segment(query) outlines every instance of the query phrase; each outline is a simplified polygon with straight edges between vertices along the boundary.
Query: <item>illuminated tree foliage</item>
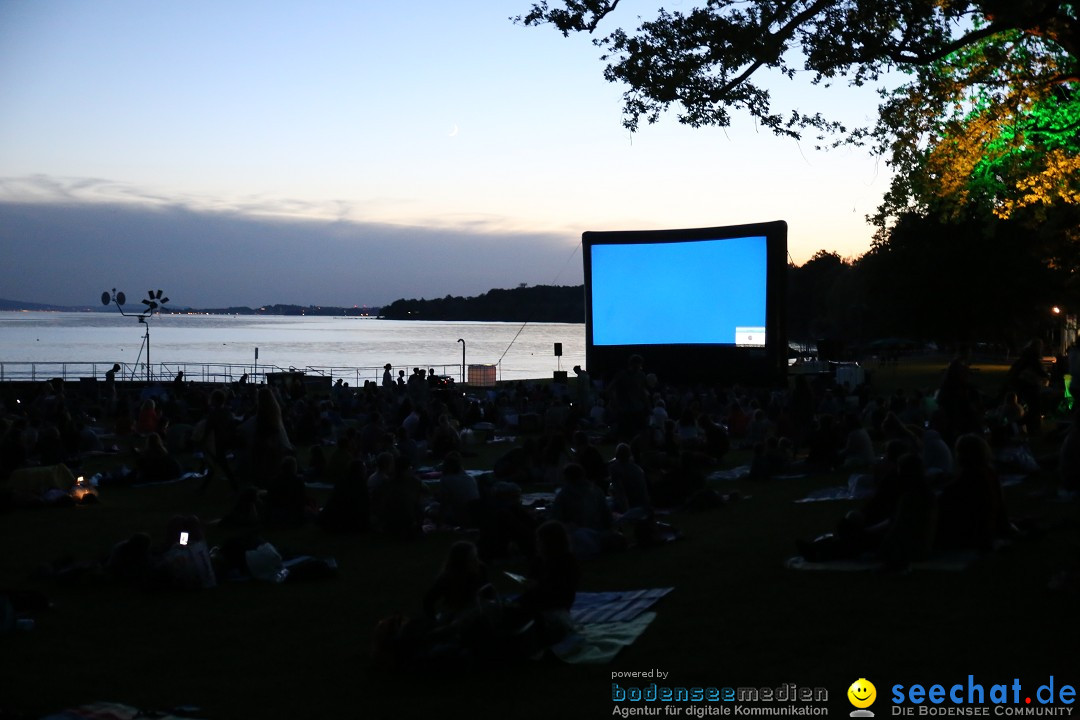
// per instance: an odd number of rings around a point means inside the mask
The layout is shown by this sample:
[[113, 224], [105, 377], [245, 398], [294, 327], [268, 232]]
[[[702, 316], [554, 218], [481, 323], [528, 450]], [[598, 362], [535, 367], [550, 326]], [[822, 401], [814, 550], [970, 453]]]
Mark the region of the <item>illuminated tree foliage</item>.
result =
[[889, 155], [897, 175], [874, 222], [881, 228], [906, 211], [935, 215], [946, 221], [981, 214], [1004, 218], [1019, 213], [1041, 221], [1058, 206], [1080, 204], [1080, 83], [1061, 80], [1072, 59], [1062, 53], [1034, 53], [1031, 38], [1013, 30], [974, 43], [941, 61], [913, 72], [914, 79], [886, 97], [875, 134], [879, 150]]

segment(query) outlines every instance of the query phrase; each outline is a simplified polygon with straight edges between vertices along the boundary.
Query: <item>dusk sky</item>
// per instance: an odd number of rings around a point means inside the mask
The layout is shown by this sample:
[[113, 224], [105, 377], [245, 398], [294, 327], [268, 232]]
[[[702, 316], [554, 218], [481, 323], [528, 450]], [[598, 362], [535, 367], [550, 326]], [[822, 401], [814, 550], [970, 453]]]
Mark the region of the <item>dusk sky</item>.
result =
[[[813, 142], [779, 139], [740, 116], [728, 130], [679, 126], [672, 114], [632, 135], [622, 127], [622, 87], [603, 80], [600, 53], [585, 37], [564, 38], [551, 28], [524, 28], [508, 19], [529, 9], [529, 0], [390, 3], [328, 2], [0, 0], [0, 298], [69, 305], [89, 304], [113, 286], [141, 298], [147, 287], [164, 288], [174, 305], [383, 304], [398, 298], [478, 294], [494, 287], [582, 283], [580, 240], [583, 231], [696, 227], [787, 220], [791, 258], [800, 264], [821, 248], [852, 256], [866, 251], [872, 233], [864, 218], [878, 205], [890, 179], [883, 161], [857, 149], [815, 152]], [[778, 109], [820, 110], [848, 123], [870, 122], [878, 102], [871, 89], [818, 88], [777, 78], [770, 84]], [[637, 16], [653, 17], [657, 2], [623, 2], [605, 29], [637, 25]]]

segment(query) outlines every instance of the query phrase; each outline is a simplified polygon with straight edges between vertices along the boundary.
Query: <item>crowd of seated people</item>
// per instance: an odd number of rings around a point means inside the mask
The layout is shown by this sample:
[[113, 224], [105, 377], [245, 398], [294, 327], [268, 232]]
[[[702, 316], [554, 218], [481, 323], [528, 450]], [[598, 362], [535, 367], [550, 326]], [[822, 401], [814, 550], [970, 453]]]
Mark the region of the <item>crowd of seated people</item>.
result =
[[[950, 446], [963, 431], [977, 431], [970, 417], [982, 422], [989, 408], [1007, 430], [1003, 439], [1014, 442], [1028, 433], [1039, 408], [1029, 403], [1031, 381], [1045, 371], [1030, 360], [1015, 367], [1000, 398], [988, 400], [973, 389], [966, 360], [960, 356], [949, 365], [939, 390], [896, 391], [890, 397], [872, 397], [868, 388], [841, 389], [815, 378], [795, 376], [789, 389], [664, 385], [635, 358], [605, 388], [594, 384], [583, 390], [551, 383], [511, 383], [475, 398], [447, 390], [433, 374], [417, 367], [404, 383], [370, 382], [354, 389], [340, 382], [328, 392], [305, 393], [302, 384], [275, 391], [264, 385], [245, 384], [211, 389], [186, 381], [130, 393], [114, 381], [98, 392], [89, 424], [85, 404], [57, 381], [42, 384], [37, 395], [18, 408], [7, 408], [7, 426], [17, 419], [30, 424], [23, 435], [33, 435], [35, 456], [47, 461], [69, 459], [84, 447], [111, 447], [117, 439], [158, 433], [172, 452], [170, 425], [192, 426], [212, 465], [232, 482], [263, 484], [276, 473], [279, 460], [300, 446], [335, 445], [349, 427], [359, 433], [357, 452], [369, 464], [377, 454], [391, 448], [417, 466], [440, 463], [451, 450], [468, 455], [461, 431], [480, 422], [513, 432], [515, 422], [531, 415], [543, 419], [539, 454], [544, 481], [554, 484], [560, 481], [561, 465], [572, 458], [581, 432], [607, 443], [630, 442], [639, 463], [697, 467], [721, 460], [731, 447], [748, 448], [787, 438], [793, 458], [822, 469], [868, 466], [867, 444], [915, 433], [914, 446], [927, 425]], [[594, 477], [595, 460], [574, 458]], [[1029, 359], [1035, 345], [1022, 356]]]
[[967, 551], [984, 553], [1020, 534], [1008, 516], [999, 475], [995, 469], [990, 445], [982, 436], [968, 433], [957, 439], [951, 473], [928, 475], [921, 456], [910, 449], [903, 440], [889, 440], [885, 457], [875, 466], [873, 491], [860, 509], [845, 514], [834, 530], [810, 541], [797, 543], [804, 559], [819, 561], [873, 557], [882, 560], [887, 567], [903, 568], [912, 562], [927, 559], [932, 552]]
[[[985, 551], [1015, 533], [1004, 506], [997, 450], [1024, 444], [1033, 426], [1016, 390], [991, 404], [972, 394], [962, 371], [949, 366], [947, 404], [936, 403], [934, 392], [897, 392], [881, 398], [797, 378], [789, 389], [664, 385], [633, 362], [610, 388], [581, 393], [553, 384], [511, 383], [476, 398], [427, 382], [421, 370], [407, 380], [352, 388], [342, 385], [318, 397], [252, 384], [206, 390], [190, 383], [146, 396], [114, 385], [96, 406], [66, 395], [64, 383], [49, 383], [21, 410], [6, 403], [0, 446], [0, 472], [5, 476], [27, 464], [74, 463], [90, 448], [116, 448], [117, 462], [133, 464], [139, 483], [173, 479], [184, 469], [206, 470], [203, 488], [224, 477], [231, 491], [221, 524], [227, 529], [314, 525], [336, 534], [374, 533], [411, 541], [437, 526], [466, 529], [471, 541], [451, 555], [431, 594], [425, 615], [434, 621], [459, 616], [484, 584], [485, 569], [495, 562], [525, 560], [533, 570], [520, 602], [522, 623], [553, 624], [543, 613], [565, 606], [579, 582], [578, 559], [642, 544], [653, 534], [658, 509], [683, 507], [706, 490], [706, 476], [737, 448], [753, 452], [751, 476], [762, 481], [791, 473], [861, 472], [873, 476], [873, 493], [861, 510], [843, 518], [829, 537], [803, 545], [808, 558], [855, 557], [870, 553], [896, 568], [949, 548]], [[468, 426], [484, 423], [511, 434], [530, 416], [543, 420], [504, 453], [483, 478], [469, 473]], [[146, 537], [132, 536], [113, 562], [117, 576], [138, 576], [149, 552]], [[1061, 451], [1061, 469], [1075, 489], [1080, 475], [1080, 433], [1070, 433]], [[163, 439], [178, 425], [191, 428], [188, 452], [174, 451]], [[527, 488], [554, 493], [542, 512], [524, 506], [520, 499]], [[305, 483], [313, 481], [331, 488], [320, 508]], [[983, 431], [956, 434], [956, 428], [968, 427], [973, 406]], [[417, 475], [421, 466], [439, 469], [427, 485]], [[182, 465], [193, 451], [202, 458], [189, 469]]]

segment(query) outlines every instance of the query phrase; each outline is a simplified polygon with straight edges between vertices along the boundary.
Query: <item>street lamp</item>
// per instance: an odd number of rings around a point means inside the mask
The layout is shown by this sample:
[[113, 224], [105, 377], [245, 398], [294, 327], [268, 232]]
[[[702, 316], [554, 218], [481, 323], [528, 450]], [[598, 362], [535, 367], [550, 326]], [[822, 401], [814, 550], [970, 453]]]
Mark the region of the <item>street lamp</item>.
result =
[[1075, 309], [1064, 305], [1053, 305], [1049, 310], [1052, 318], [1051, 327], [1055, 337], [1052, 338], [1051, 348], [1058, 357], [1066, 355], [1070, 347], [1074, 345], [1080, 345], [1080, 334], [1078, 334], [1078, 318]]
[[[105, 290], [101, 296], [102, 304], [106, 306], [112, 303], [116, 305], [122, 316], [129, 317], [136, 317], [139, 323], [145, 325], [145, 332], [138, 356], [135, 363], [136, 368], [142, 355], [143, 347], [146, 351], [146, 381], [152, 381], [152, 369], [150, 355], [150, 343], [149, 324], [148, 319], [156, 312], [158, 313], [169, 300], [168, 296], [163, 298], [162, 289], [148, 291], [148, 297], [140, 301], [145, 307], [140, 313], [136, 314], [125, 313], [122, 306], [127, 302], [125, 294], [113, 288], [111, 292]], [[134, 375], [134, 367], [130, 378]]]
[[465, 362], [465, 356], [466, 344], [464, 339], [459, 338], [458, 342], [462, 343], [462, 351], [461, 380], [462, 384], [464, 385], [466, 381], [465, 371], [466, 367]]

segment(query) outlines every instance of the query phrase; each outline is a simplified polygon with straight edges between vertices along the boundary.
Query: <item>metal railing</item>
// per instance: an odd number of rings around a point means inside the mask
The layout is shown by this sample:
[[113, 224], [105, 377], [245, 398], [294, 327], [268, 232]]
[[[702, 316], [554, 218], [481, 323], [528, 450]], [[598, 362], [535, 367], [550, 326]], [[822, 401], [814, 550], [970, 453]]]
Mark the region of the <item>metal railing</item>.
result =
[[[170, 382], [182, 371], [186, 381], [220, 384], [237, 382], [246, 374], [248, 382], [256, 383], [265, 382], [269, 374], [296, 372], [312, 377], [328, 378], [331, 383], [341, 380], [355, 387], [362, 387], [365, 381], [381, 382], [384, 367], [335, 367], [327, 366], [281, 367], [274, 365], [250, 364], [161, 362], [148, 366], [144, 363], [121, 363], [116, 379], [126, 381], [144, 381], [149, 377], [151, 382]], [[0, 362], [0, 382], [34, 382], [59, 378], [65, 381], [92, 378], [104, 380], [106, 373], [113, 368], [113, 362]], [[422, 367], [426, 370], [434, 368], [439, 375], [449, 375], [460, 381], [460, 365], [429, 364]], [[392, 375], [396, 379], [398, 369], [404, 369], [408, 378], [411, 367], [391, 368]]]

